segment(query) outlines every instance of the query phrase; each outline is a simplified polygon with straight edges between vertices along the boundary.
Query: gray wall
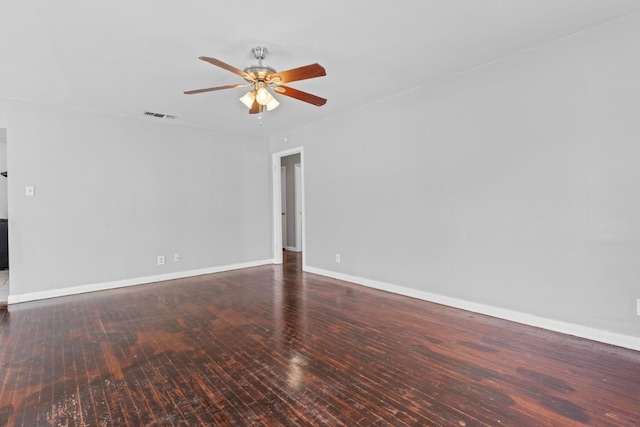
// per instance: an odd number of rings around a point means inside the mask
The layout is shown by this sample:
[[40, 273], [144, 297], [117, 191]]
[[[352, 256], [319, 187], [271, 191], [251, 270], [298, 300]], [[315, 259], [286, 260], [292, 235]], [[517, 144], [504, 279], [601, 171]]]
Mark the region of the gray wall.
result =
[[[636, 298], [640, 296], [640, 128], [638, 105], [640, 98], [640, 17], [636, 16], [587, 31], [414, 90], [311, 125], [271, 137], [273, 153], [303, 144], [305, 152], [306, 262], [308, 266], [546, 318], [636, 337], [640, 335], [640, 318], [636, 316]], [[335, 253], [341, 253], [341, 264], [335, 262]]]
[[[8, 148], [11, 172], [9, 184], [11, 272], [11, 294], [15, 295], [90, 284], [94, 284], [271, 259], [270, 160], [268, 141], [260, 138], [225, 135], [211, 131], [187, 128], [149, 119], [135, 120], [24, 103], [14, 102], [8, 105]], [[156, 266], [157, 255], [166, 255], [167, 263], [163, 266]], [[35, 197], [25, 197], [25, 188], [35, 185]], [[182, 261], [176, 264], [173, 260], [173, 253], [182, 254]]]
[[[7, 178], [0, 176], [0, 218], [7, 218], [8, 214], [8, 207], [7, 184]], [[7, 171], [7, 150], [6, 129], [0, 127], [0, 172]]]
[[286, 166], [286, 187], [287, 195], [286, 193], [287, 215], [287, 245], [291, 247], [296, 247], [295, 224], [296, 217], [295, 206], [295, 177], [294, 179], [295, 172], [294, 168], [295, 164], [299, 164], [301, 161], [300, 153], [281, 158], [281, 166]]

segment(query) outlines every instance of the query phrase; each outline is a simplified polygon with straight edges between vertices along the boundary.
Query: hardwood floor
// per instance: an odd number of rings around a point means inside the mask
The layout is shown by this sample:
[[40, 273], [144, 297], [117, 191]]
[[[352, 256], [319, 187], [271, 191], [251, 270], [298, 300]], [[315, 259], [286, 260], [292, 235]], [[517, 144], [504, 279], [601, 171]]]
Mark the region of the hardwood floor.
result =
[[0, 309], [6, 308], [8, 300], [9, 292], [9, 269], [0, 270]]
[[265, 266], [134, 287], [14, 305], [0, 312], [0, 425], [17, 426], [203, 425], [240, 426], [478, 426], [507, 426], [638, 425], [640, 418], [640, 353], [517, 324], [301, 272], [299, 255], [286, 251], [284, 266]]

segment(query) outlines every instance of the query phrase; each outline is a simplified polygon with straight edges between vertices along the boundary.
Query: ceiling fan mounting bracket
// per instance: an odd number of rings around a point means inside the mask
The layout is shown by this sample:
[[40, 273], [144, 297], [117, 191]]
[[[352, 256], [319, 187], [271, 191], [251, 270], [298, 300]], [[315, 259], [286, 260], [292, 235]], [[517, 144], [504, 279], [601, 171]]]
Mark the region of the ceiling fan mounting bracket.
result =
[[261, 62], [265, 58], [268, 51], [266, 47], [258, 46], [257, 46], [251, 49], [254, 56], [257, 60]]

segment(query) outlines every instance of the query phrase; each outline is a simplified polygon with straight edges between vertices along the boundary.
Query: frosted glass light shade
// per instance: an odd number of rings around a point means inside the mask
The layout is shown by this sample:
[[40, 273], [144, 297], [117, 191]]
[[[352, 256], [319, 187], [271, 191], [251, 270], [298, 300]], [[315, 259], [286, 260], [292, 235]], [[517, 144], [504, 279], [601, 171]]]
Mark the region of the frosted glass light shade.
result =
[[273, 110], [279, 106], [281, 104], [272, 96], [271, 95], [271, 99], [266, 105], [268, 111], [269, 111]]
[[256, 99], [259, 104], [263, 105], [267, 105], [273, 98], [272, 96], [265, 87], [260, 87], [257, 91], [256, 95]]
[[243, 97], [239, 98], [240, 101], [250, 109], [252, 106], [256, 98], [255, 92], [253, 91], [248, 91]]

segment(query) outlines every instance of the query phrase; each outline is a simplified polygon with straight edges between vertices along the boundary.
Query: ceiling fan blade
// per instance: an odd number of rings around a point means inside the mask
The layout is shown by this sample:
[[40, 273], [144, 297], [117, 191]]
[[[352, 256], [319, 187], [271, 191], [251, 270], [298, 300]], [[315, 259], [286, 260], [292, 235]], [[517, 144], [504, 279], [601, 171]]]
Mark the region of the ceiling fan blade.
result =
[[326, 104], [327, 100], [318, 96], [311, 94], [292, 88], [285, 86], [276, 86], [273, 90], [277, 93], [303, 101], [317, 106], [321, 106]]
[[263, 105], [259, 104], [255, 99], [249, 111], [249, 114], [255, 114], [262, 113], [263, 109]]
[[214, 87], [201, 89], [186, 91], [185, 90], [184, 94], [193, 94], [205, 92], [215, 91], [219, 90], [236, 88], [248, 86], [244, 84], [231, 84], [233, 85], [229, 85]]
[[315, 63], [309, 65], [272, 74], [271, 79], [275, 84], [287, 83], [301, 80], [314, 78], [324, 76], [326, 75], [326, 70], [319, 64]]
[[209, 57], [201, 56], [199, 59], [210, 63], [219, 67], [227, 70], [244, 78], [245, 78], [246, 74], [244, 71], [225, 63], [217, 59]]

